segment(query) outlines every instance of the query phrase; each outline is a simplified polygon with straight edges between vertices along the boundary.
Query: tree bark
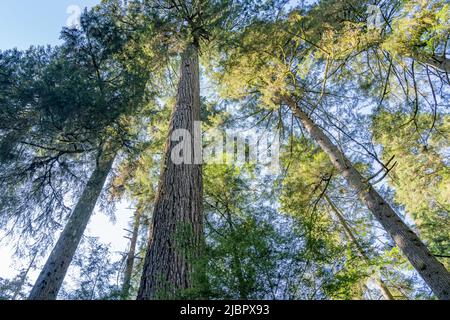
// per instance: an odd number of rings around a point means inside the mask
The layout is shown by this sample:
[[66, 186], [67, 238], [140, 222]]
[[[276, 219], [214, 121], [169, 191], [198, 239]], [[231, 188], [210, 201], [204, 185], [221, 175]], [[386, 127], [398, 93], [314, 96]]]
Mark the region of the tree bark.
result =
[[170, 124], [168, 141], [166, 145], [165, 158], [160, 179], [159, 187], [153, 214], [153, 235], [146, 255], [138, 297], [139, 300], [156, 299], [175, 299], [185, 289], [193, 288], [193, 281], [194, 263], [201, 253], [203, 240], [202, 187], [202, 166], [194, 161], [190, 164], [175, 164], [171, 159], [172, 150], [179, 143], [171, 140], [172, 133], [178, 129], [185, 129], [191, 134], [192, 146], [196, 144], [192, 138], [195, 136], [194, 127], [194, 121], [200, 121], [200, 88], [198, 46], [194, 44], [189, 44], [182, 56], [180, 75], [178, 86], [177, 99], [173, 112]]
[[[323, 194], [325, 199], [330, 206], [333, 211], [336, 215], [339, 221], [343, 227], [347, 235], [351, 241], [356, 247], [359, 253], [363, 259], [367, 262], [371, 261], [370, 260], [359, 243], [340, 211], [333, 202], [328, 196], [327, 194]], [[376, 280], [379, 286], [384, 298], [387, 300], [396, 300], [392, 294], [387, 286], [381, 278]]]
[[115, 153], [104, 150], [98, 155], [96, 167], [89, 180], [65, 228], [61, 234], [36, 282], [29, 296], [29, 300], [55, 300], [61, 287], [62, 283], [89, 221], [114, 161]]
[[443, 265], [430, 252], [417, 236], [400, 218], [392, 208], [379, 194], [365, 178], [355, 169], [350, 161], [346, 157], [332, 142], [316, 124], [300, 108], [294, 100], [289, 97], [284, 101], [288, 104], [295, 116], [299, 118], [305, 128], [312, 137], [329, 157], [333, 165], [344, 177], [349, 185], [357, 191], [359, 196], [397, 245], [417, 271], [439, 299], [450, 300], [450, 274]]
[[134, 265], [135, 256], [136, 252], [136, 248], [138, 237], [140, 225], [141, 212], [142, 208], [138, 205], [134, 218], [133, 230], [131, 239], [130, 243], [130, 247], [127, 256], [125, 273], [124, 274], [124, 280], [122, 290], [122, 295], [124, 299], [128, 298], [131, 285], [131, 281]]

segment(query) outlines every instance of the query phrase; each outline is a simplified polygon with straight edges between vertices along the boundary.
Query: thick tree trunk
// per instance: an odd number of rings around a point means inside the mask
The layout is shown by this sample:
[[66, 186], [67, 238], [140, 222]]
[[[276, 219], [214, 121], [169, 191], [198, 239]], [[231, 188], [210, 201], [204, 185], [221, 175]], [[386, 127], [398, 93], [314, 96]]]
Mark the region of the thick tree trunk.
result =
[[151, 245], [153, 241], [153, 214], [151, 218], [150, 217], [150, 222], [148, 226], [148, 246], [152, 246]]
[[[176, 129], [186, 129], [194, 139], [194, 121], [200, 121], [200, 88], [198, 47], [191, 43], [182, 55], [180, 77], [178, 87], [177, 100], [172, 115], [166, 149], [164, 164], [161, 175], [159, 188], [153, 214], [153, 234], [144, 264], [138, 299], [142, 300], [151, 299], [176, 299], [184, 289], [192, 288], [193, 282], [192, 275], [197, 257], [201, 254], [203, 239], [202, 190], [202, 166], [193, 160], [192, 164], [175, 164], [171, 159], [172, 150], [180, 143], [171, 140], [172, 135]], [[192, 139], [191, 146], [196, 145]]]
[[52, 300], [56, 299], [69, 266], [73, 258], [94, 209], [99, 196], [114, 162], [115, 154], [109, 151], [103, 151], [98, 157], [96, 167], [89, 180], [65, 228], [61, 234], [36, 282], [29, 296], [29, 300]]
[[[350, 240], [356, 247], [359, 253], [364, 260], [368, 262], [370, 260], [363, 249], [360, 245], [356, 237], [353, 233], [340, 211], [326, 193], [324, 197], [327, 202], [337, 217], [340, 223], [343, 227], [346, 233]], [[377, 283], [379, 286], [384, 298], [387, 300], [395, 300], [395, 299], [390, 291], [387, 286], [382, 279], [377, 279]]]
[[350, 186], [358, 191], [360, 197], [379, 222], [391, 237], [413, 266], [439, 299], [450, 299], [450, 274], [443, 265], [430, 252], [413, 231], [405, 224], [391, 207], [353, 166], [351, 162], [345, 156], [332, 142], [324, 133], [298, 106], [296, 102], [289, 98], [286, 102], [311, 136], [328, 156], [335, 167], [345, 178]]
[[136, 251], [136, 247], [138, 238], [142, 208], [138, 207], [135, 214], [134, 219], [133, 229], [130, 243], [130, 247], [127, 256], [125, 273], [124, 274], [124, 280], [122, 290], [122, 295], [124, 299], [128, 298], [131, 285], [131, 280], [134, 267], [134, 263]]

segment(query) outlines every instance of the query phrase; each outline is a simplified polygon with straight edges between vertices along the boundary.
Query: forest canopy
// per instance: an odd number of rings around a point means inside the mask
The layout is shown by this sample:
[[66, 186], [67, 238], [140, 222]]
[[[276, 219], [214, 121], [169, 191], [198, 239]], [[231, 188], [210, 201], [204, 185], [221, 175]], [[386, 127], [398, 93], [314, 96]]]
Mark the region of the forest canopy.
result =
[[[411, 300], [450, 299], [450, 4], [444, 0], [327, 0], [304, 1], [272, 0], [105, 0], [82, 13], [79, 25], [62, 28], [60, 45], [0, 50], [0, 246], [13, 246], [14, 260], [22, 263], [14, 278], [0, 278], [0, 300], [201, 300]], [[134, 209], [126, 230], [114, 236], [127, 237], [128, 249], [120, 253], [85, 232], [96, 211], [114, 220], [124, 212], [117, 208], [123, 202]]]

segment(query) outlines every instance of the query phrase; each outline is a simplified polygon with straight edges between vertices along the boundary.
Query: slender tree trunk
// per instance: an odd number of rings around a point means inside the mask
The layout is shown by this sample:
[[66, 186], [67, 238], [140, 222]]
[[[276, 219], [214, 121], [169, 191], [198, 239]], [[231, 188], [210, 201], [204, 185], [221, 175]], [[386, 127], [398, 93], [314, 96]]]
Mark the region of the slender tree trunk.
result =
[[298, 106], [296, 102], [289, 98], [286, 102], [311, 136], [328, 156], [335, 167], [345, 178], [348, 184], [358, 192], [360, 197], [379, 222], [391, 237], [413, 266], [439, 299], [450, 299], [450, 274], [442, 264], [430, 252], [417, 236], [400, 218], [392, 208], [379, 194], [363, 176], [355, 169], [350, 161], [346, 157], [331, 141], [324, 133]]
[[29, 300], [55, 300], [60, 289], [69, 266], [71, 262], [94, 209], [99, 196], [114, 162], [115, 153], [107, 151], [102, 151], [98, 158], [96, 167], [89, 180], [65, 228], [61, 234], [36, 282], [29, 296]]
[[129, 292], [131, 287], [131, 280], [134, 267], [134, 262], [135, 258], [137, 241], [140, 227], [140, 222], [142, 209], [139, 205], [134, 216], [134, 221], [132, 234], [129, 251], [127, 255], [126, 266], [123, 285], [122, 290], [122, 295], [125, 299], [129, 296]]
[[421, 59], [420, 61], [427, 65], [431, 66], [440, 71], [450, 73], [450, 59], [443, 57], [434, 56], [430, 58], [425, 60]]
[[[325, 199], [330, 206], [333, 211], [336, 215], [339, 221], [343, 227], [347, 235], [353, 244], [356, 246], [359, 253], [363, 259], [367, 262], [371, 261], [363, 249], [360, 245], [357, 239], [348, 225], [345, 219], [338, 208], [328, 196], [327, 194], [323, 194]], [[386, 300], [396, 300], [382, 279], [376, 279], [379, 286], [383, 295]]]
[[[194, 121], [200, 121], [200, 88], [198, 47], [194, 44], [190, 44], [182, 55], [180, 75], [176, 104], [173, 111], [166, 148], [164, 164], [161, 174], [159, 188], [153, 214], [153, 234], [143, 267], [143, 274], [138, 296], [138, 300], [157, 299], [174, 299], [185, 289], [192, 288], [193, 284], [192, 274], [194, 270], [194, 263], [201, 254], [203, 239], [202, 190], [202, 167], [196, 160], [189, 164], [175, 164], [171, 159], [172, 152], [179, 142], [170, 140], [175, 130], [182, 129], [186, 130], [191, 134], [191, 146], [196, 144], [192, 139], [195, 135]], [[194, 149], [194, 158], [199, 159]]]
[[381, 278], [380, 278], [376, 280], [376, 281], [380, 288], [382, 292], [382, 293], [386, 300], [395, 300], [395, 298], [394, 297], [385, 283]]

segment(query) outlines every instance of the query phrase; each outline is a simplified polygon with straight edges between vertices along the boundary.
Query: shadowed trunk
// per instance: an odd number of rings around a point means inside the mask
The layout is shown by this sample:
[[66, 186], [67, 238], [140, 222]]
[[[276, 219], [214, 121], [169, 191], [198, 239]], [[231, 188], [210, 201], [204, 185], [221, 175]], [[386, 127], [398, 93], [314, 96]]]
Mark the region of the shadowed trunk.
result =
[[194, 263], [201, 253], [203, 236], [202, 195], [202, 167], [199, 163], [198, 146], [191, 152], [186, 149], [182, 150], [189, 159], [196, 158], [189, 164], [176, 164], [170, 159], [174, 148], [181, 143], [171, 139], [173, 133], [179, 129], [184, 129], [191, 134], [190, 148], [195, 145], [194, 121], [200, 121], [200, 88], [198, 46], [190, 43], [182, 56], [180, 75], [176, 102], [170, 123], [169, 134], [165, 153], [164, 166], [161, 173], [158, 192], [153, 213], [153, 233], [146, 256], [143, 268], [143, 274], [138, 296], [138, 300], [157, 299], [175, 299], [186, 289], [192, 288], [193, 284], [192, 274], [194, 270]]
[[36, 282], [29, 296], [29, 300], [55, 300], [63, 282], [64, 278], [85, 230], [102, 190], [108, 175], [114, 162], [115, 154], [104, 150], [97, 158], [97, 165], [88, 182], [65, 228], [61, 234]]
[[129, 296], [129, 292], [131, 287], [131, 281], [134, 265], [135, 256], [136, 252], [136, 248], [138, 237], [140, 225], [140, 220], [142, 212], [142, 209], [139, 205], [134, 216], [134, 221], [132, 234], [131, 238], [129, 251], [127, 255], [126, 266], [124, 276], [124, 280], [122, 290], [122, 295], [125, 300]]
[[335, 167], [344, 177], [349, 185], [357, 191], [359, 196], [393, 240], [438, 298], [447, 300], [450, 299], [450, 274], [443, 265], [436, 259], [413, 231], [405, 224], [391, 207], [379, 194], [363, 176], [355, 169], [350, 161], [346, 157], [332, 142], [324, 133], [298, 106], [296, 102], [289, 98], [285, 101], [290, 107], [295, 116], [299, 118], [305, 128], [311, 136], [328, 156]]
[[[347, 235], [351, 241], [356, 247], [359, 253], [364, 260], [368, 262], [370, 261], [369, 257], [366, 254], [353, 233], [346, 221], [344, 217], [340, 211], [333, 202], [328, 196], [327, 194], [323, 194], [325, 199], [330, 206], [333, 211], [336, 215], [339, 221], [343, 227]], [[381, 278], [376, 281], [379, 286], [384, 298], [387, 300], [395, 300], [395, 299], [390, 291], [384, 282]]]

